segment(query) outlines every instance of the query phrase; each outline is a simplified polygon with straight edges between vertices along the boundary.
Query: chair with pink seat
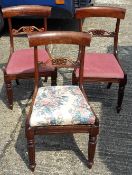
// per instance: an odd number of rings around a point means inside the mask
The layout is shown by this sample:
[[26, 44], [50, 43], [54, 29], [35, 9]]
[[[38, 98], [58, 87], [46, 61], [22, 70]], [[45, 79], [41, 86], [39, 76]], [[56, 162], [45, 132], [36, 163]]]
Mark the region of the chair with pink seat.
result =
[[[101, 53], [97, 50], [93, 53], [87, 53], [85, 54], [84, 67], [84, 74], [83, 74], [85, 82], [106, 82], [108, 83], [107, 88], [110, 88], [111, 84], [114, 83], [119, 83], [118, 97], [117, 106], [116, 108], [118, 113], [120, 112], [123, 99], [125, 86], [127, 82], [127, 75], [124, 71], [119, 61], [118, 56], [118, 36], [119, 32], [120, 20], [125, 18], [125, 16], [126, 10], [122, 8], [112, 7], [104, 7], [99, 6], [101, 7], [88, 7], [77, 9], [75, 15], [75, 16], [77, 20], [78, 18], [80, 31], [83, 31], [83, 21], [85, 18], [96, 17], [95, 24], [98, 20], [98, 23], [101, 22], [100, 18], [104, 18], [110, 21], [115, 27], [114, 31], [109, 31], [105, 29], [104, 31], [104, 29], [108, 23], [104, 23], [103, 25], [103, 29], [97, 29], [93, 28], [86, 32], [90, 33], [93, 37], [105, 37], [107, 42], [109, 41], [108, 38], [113, 38], [114, 44], [114, 46], [113, 53]], [[78, 81], [78, 71], [76, 68], [73, 73], [73, 84], [76, 84]], [[116, 23], [112, 22], [112, 20], [116, 19]], [[102, 42], [101, 41], [100, 39], [98, 43]]]
[[[12, 81], [15, 80], [18, 82], [17, 80], [21, 79], [25, 79], [34, 78], [34, 54], [33, 49], [29, 48], [29, 47], [24, 49], [21, 43], [20, 44], [19, 43], [20, 47], [19, 49], [15, 49], [15, 43], [16, 45], [14, 38], [15, 36], [26, 35], [30, 33], [44, 31], [48, 30], [47, 29], [47, 18], [50, 16], [51, 12], [51, 7], [46, 6], [30, 5], [20, 5], [22, 6], [17, 6], [5, 8], [2, 9], [4, 18], [7, 18], [8, 22], [9, 29], [10, 43], [10, 54], [9, 59], [6, 65], [3, 69], [4, 75], [4, 80], [6, 88], [8, 102], [9, 104], [9, 108], [12, 109], [13, 107], [13, 98]], [[38, 54], [40, 63], [41, 62], [45, 62], [47, 63], [45, 68], [39, 71], [39, 75], [45, 77], [45, 78], [50, 77], [51, 77], [51, 84], [56, 86], [57, 72], [56, 68], [52, 66], [50, 59], [51, 59], [50, 54], [50, 53], [47, 47], [44, 48], [40, 48]], [[13, 23], [13, 18], [15, 17], [19, 17], [20, 22], [19, 23], [19, 27], [16, 27], [16, 24]], [[29, 22], [25, 27], [25, 25], [23, 25], [23, 16], [26, 16], [26, 21], [28, 18]], [[34, 20], [35, 25], [31, 25], [30, 22], [32, 16]], [[42, 24], [35, 23], [36, 22], [38, 18], [42, 20]]]

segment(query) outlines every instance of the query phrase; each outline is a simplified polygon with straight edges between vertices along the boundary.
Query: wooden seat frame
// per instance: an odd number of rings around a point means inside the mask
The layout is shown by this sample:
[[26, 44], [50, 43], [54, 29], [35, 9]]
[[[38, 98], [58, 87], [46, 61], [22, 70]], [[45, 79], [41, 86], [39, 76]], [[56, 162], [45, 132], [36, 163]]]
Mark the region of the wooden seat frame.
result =
[[55, 65], [55, 67], [60, 68], [73, 68], [77, 67], [80, 68], [79, 75], [79, 86], [88, 103], [87, 98], [85, 93], [83, 89], [83, 67], [85, 48], [86, 44], [89, 47], [91, 38], [90, 35], [85, 34], [80, 32], [65, 32], [60, 31], [62, 32], [57, 31], [59, 32], [49, 32], [34, 34], [29, 35], [29, 43], [30, 47], [34, 47], [35, 70], [35, 87], [29, 112], [26, 119], [26, 124], [25, 133], [27, 138], [27, 142], [29, 159], [29, 164], [31, 171], [34, 171], [36, 165], [35, 160], [35, 135], [55, 134], [60, 133], [89, 133], [88, 154], [88, 167], [91, 168], [93, 164], [96, 145], [96, 142], [97, 136], [99, 132], [99, 123], [98, 119], [94, 113], [96, 119], [94, 124], [87, 124], [65, 125], [59, 125], [37, 126], [30, 126], [30, 118], [32, 113], [33, 107], [37, 93], [38, 89], [38, 78], [39, 80], [38, 71], [38, 46], [50, 44], [71, 44], [80, 46], [80, 55], [77, 61], [73, 65], [73, 62], [67, 62], [66, 59], [61, 58], [53, 61]]
[[[47, 31], [47, 18], [50, 16], [51, 12], [51, 7], [46, 6], [32, 5], [19, 5], [21, 6], [16, 6], [5, 8], [2, 9], [3, 14], [4, 18], [7, 18], [8, 22], [9, 31], [10, 39], [10, 54], [8, 62], [3, 68], [4, 77], [5, 87], [6, 85], [6, 90], [9, 106], [10, 109], [13, 109], [13, 95], [12, 84], [12, 80], [16, 80], [17, 84], [19, 84], [18, 79], [25, 79], [34, 78], [34, 70], [33, 72], [29, 72], [13, 74], [7, 74], [6, 68], [11, 59], [12, 55], [15, 51], [14, 38], [15, 36], [26, 35], [33, 32]], [[43, 21], [41, 28], [36, 26], [25, 26], [21, 25], [18, 29], [14, 28], [13, 29], [12, 19], [15, 17], [21, 17], [20, 20], [22, 20], [23, 16], [29, 17], [29, 20], [31, 19], [30, 17], [38, 17], [42, 19]], [[47, 80], [47, 77], [51, 77], [51, 83], [52, 85], [56, 85], [57, 76], [57, 72], [56, 68], [53, 70], [48, 70], [40, 72], [39, 75], [45, 77]], [[47, 52], [50, 59], [50, 53], [47, 46], [45, 49]], [[39, 18], [34, 18], [34, 20], [37, 20]]]
[[[83, 20], [87, 18], [94, 17], [98, 17], [113, 18], [117, 19], [114, 32], [110, 32], [102, 29], [93, 29], [88, 31], [84, 31], [90, 34], [94, 37], [109, 37], [114, 39], [114, 45], [113, 54], [117, 60], [119, 64], [119, 65], [123, 71], [124, 75], [124, 78], [116, 78], [92, 77], [84, 77], [84, 81], [87, 82], [108, 82], [107, 88], [110, 88], [113, 82], [114, 83], [119, 83], [118, 97], [116, 111], [117, 109], [117, 113], [119, 113], [121, 109], [122, 101], [123, 101], [124, 93], [125, 86], [127, 82], [127, 75], [123, 69], [118, 58], [118, 36], [119, 32], [120, 20], [125, 18], [125, 16], [126, 10], [122, 8], [112, 7], [99, 6], [97, 7], [87, 7], [81, 8], [76, 10], [75, 14], [75, 18], [79, 21], [79, 27], [80, 31], [83, 31]], [[73, 73], [73, 84], [76, 84], [78, 81], [78, 79], [75, 72], [76, 72], [76, 69]], [[84, 63], [85, 65], [85, 60]], [[112, 72], [112, 67], [111, 70]]]

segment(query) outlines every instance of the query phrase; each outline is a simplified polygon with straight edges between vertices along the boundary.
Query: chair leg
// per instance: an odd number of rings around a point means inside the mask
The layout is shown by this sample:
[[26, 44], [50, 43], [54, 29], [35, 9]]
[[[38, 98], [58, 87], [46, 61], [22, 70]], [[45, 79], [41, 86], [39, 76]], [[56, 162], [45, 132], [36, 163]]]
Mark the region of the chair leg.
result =
[[8, 100], [9, 108], [10, 109], [12, 110], [13, 108], [13, 96], [12, 85], [11, 81], [5, 81], [6, 91]]
[[73, 70], [72, 77], [72, 85], [77, 85], [78, 83], [76, 76], [74, 71]]
[[89, 137], [88, 150], [88, 168], [91, 169], [93, 164], [94, 164], [94, 158], [96, 146], [97, 136], [94, 135], [93, 137], [90, 133]]
[[4, 80], [6, 91], [8, 101], [9, 109], [11, 109], [12, 111], [13, 107], [13, 97], [12, 84], [10, 79], [9, 81], [9, 78], [6, 72], [6, 71], [5, 67], [2, 68], [4, 76]]
[[49, 81], [48, 80], [48, 77], [46, 75], [44, 81], [45, 82]]
[[19, 85], [20, 85], [19, 81], [20, 80], [16, 79], [16, 84]]
[[119, 113], [121, 109], [121, 107], [123, 100], [124, 94], [125, 86], [127, 82], [127, 76], [126, 74], [123, 80], [123, 82], [122, 80], [119, 84], [118, 96], [117, 107], [116, 106], [117, 113]]
[[56, 86], [57, 84], [57, 67], [56, 69], [52, 75], [51, 78], [51, 86]]
[[32, 129], [28, 128], [26, 131], [27, 141], [28, 156], [29, 158], [29, 167], [32, 172], [34, 172], [36, 164], [35, 161], [35, 144], [34, 135], [34, 131]]
[[112, 84], [111, 82], [107, 84], [107, 89], [110, 89]]

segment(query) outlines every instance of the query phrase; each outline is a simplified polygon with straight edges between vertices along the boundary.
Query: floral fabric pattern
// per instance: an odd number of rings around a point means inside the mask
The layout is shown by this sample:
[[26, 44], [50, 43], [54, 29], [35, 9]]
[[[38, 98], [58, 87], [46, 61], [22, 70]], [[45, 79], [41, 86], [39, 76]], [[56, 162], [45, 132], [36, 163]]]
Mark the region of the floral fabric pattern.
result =
[[30, 125], [33, 126], [37, 126], [58, 125], [63, 125], [84, 124], [93, 124], [95, 121], [95, 117], [90, 107], [78, 86], [49, 86], [45, 87], [42, 87], [38, 89], [38, 91], [33, 108], [33, 109], [30, 120]]

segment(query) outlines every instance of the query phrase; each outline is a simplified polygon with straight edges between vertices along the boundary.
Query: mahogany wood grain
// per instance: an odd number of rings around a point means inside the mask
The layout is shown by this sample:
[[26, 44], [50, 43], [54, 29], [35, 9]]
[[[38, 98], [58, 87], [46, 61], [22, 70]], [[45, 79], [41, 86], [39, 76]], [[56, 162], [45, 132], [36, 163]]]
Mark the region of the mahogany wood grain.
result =
[[[29, 113], [27, 114], [25, 131], [27, 139], [28, 152], [29, 160], [29, 167], [33, 172], [35, 169], [36, 164], [35, 157], [35, 135], [56, 134], [61, 133], [61, 134], [65, 133], [69, 134], [70, 133], [89, 133], [89, 141], [87, 149], [88, 149], [88, 163], [87, 161], [88, 168], [92, 168], [92, 166], [94, 162], [94, 158], [97, 139], [97, 135], [99, 134], [99, 120], [93, 110], [93, 112], [95, 116], [95, 122], [92, 124], [83, 124], [77, 125], [73, 124], [69, 125], [56, 125], [38, 126], [34, 126], [34, 127], [30, 126], [30, 118], [31, 116], [34, 103], [37, 94], [38, 86], [38, 72], [39, 68], [38, 57], [38, 47], [44, 45], [51, 44], [68, 44], [69, 46], [74, 44], [80, 46], [80, 54], [78, 54], [78, 57], [76, 61], [78, 62], [77, 64], [73, 64], [74, 68], [79, 67], [80, 71], [79, 76], [79, 85], [86, 100], [86, 102], [88, 102], [87, 97], [84, 90], [83, 89], [83, 71], [84, 61], [85, 47], [90, 45], [91, 39], [91, 35], [89, 34], [84, 33], [80, 32], [69, 32], [71, 31], [64, 32], [60, 31], [56, 32], [52, 31], [53, 32], [45, 32], [41, 33], [31, 34], [28, 35], [29, 43], [30, 47], [34, 47], [35, 72], [35, 84], [34, 93], [32, 98], [32, 102], [30, 108]], [[61, 62], [64, 64], [59, 64], [60, 68], [61, 66], [67, 68], [67, 62]], [[56, 64], [58, 63], [57, 61]]]
[[[97, 20], [102, 17], [106, 19], [107, 19], [108, 22], [110, 18], [115, 18], [116, 20], [116, 24], [114, 19], [113, 21], [113, 25], [115, 22], [115, 27], [114, 31], [108, 31], [104, 28], [106, 27], [105, 24], [103, 25], [104, 29], [93, 28], [84, 32], [91, 34], [93, 38], [94, 37], [105, 37], [107, 41], [108, 36], [109, 37], [113, 38], [114, 45], [113, 48], [113, 54], [118, 62], [120, 68], [123, 70], [124, 78], [117, 78], [112, 77], [107, 78], [104, 76], [100, 77], [96, 76], [96, 75], [92, 77], [86, 76], [84, 74], [84, 81], [89, 82], [108, 82], [108, 84], [107, 88], [110, 88], [113, 82], [114, 83], [118, 83], [119, 85], [118, 95], [117, 106], [116, 108], [118, 113], [120, 112], [123, 99], [125, 86], [127, 82], [127, 75], [123, 69], [123, 68], [120, 63], [120, 61], [118, 57], [118, 39], [120, 24], [120, 20], [125, 18], [126, 10], [127, 9], [117, 7], [99, 6], [96, 6], [92, 7], [87, 7], [76, 9], [75, 16], [75, 17], [79, 22], [79, 29], [80, 31], [84, 31], [83, 26], [83, 20], [86, 19], [93, 17], [93, 18], [96, 17], [95, 24]], [[73, 84], [75, 84], [78, 82], [78, 78], [76, 75], [76, 69], [73, 73]], [[93, 62], [92, 64], [98, 64]], [[111, 73], [112, 71], [112, 66], [111, 68]], [[97, 50], [94, 52], [98, 52]], [[85, 60], [84, 63], [85, 65]]]
[[[12, 58], [12, 57], [16, 50], [15, 47], [16, 44], [14, 38], [15, 36], [26, 35], [27, 37], [27, 34], [37, 32], [43, 31], [47, 31], [47, 18], [50, 16], [51, 12], [51, 7], [46, 6], [32, 5], [21, 5], [19, 6], [15, 6], [4, 8], [2, 10], [4, 18], [7, 18], [8, 22], [9, 31], [10, 41], [10, 51], [9, 58], [7, 63], [4, 68], [3, 66], [4, 79], [7, 95], [8, 102], [10, 110], [11, 109], [13, 109], [13, 96], [12, 81], [15, 80], [18, 82], [19, 79], [27, 79], [34, 78], [34, 71], [29, 72], [31, 71], [26, 70], [20, 73], [13, 73], [11, 74], [7, 73], [7, 68]], [[52, 85], [56, 85], [57, 77], [57, 69], [55, 68], [51, 69], [53, 70], [48, 70], [39, 72], [39, 76], [41, 77], [45, 77], [46, 80], [48, 78], [46, 77], [51, 77], [51, 81]], [[42, 17], [39, 19], [41, 19], [43, 23], [41, 27], [39, 25], [39, 27], [35, 25], [30, 25], [30, 22], [29, 23], [24, 26], [23, 23], [21, 25], [21, 20], [26, 16], [31, 17], [35, 17], [34, 20], [34, 24], [36, 20], [37, 22], [38, 17]], [[13, 22], [12, 23], [14, 17], [22, 17], [20, 18], [19, 19], [19, 28], [16, 28], [16, 27]], [[50, 60], [50, 53], [47, 47], [46, 46], [45, 50], [48, 54]], [[22, 50], [21, 43], [20, 46], [19, 50]], [[29, 19], [31, 18], [27, 18], [29, 21], [31, 20]]]

